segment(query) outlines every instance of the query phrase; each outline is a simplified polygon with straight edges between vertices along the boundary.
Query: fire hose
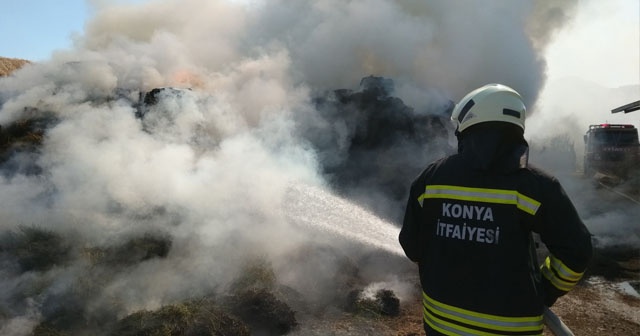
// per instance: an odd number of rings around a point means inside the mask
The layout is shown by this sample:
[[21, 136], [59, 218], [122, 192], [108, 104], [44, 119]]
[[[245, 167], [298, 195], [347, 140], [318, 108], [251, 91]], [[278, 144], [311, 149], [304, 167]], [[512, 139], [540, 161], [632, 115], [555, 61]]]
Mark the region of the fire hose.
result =
[[559, 336], [575, 336], [572, 332], [563, 322], [560, 318], [547, 307], [544, 307], [543, 318], [544, 323], [551, 331], [554, 335]]
[[640, 201], [622, 192], [618, 191], [602, 182], [598, 182], [600, 186], [604, 187], [605, 188], [609, 191], [618, 195], [638, 205], [640, 205]]

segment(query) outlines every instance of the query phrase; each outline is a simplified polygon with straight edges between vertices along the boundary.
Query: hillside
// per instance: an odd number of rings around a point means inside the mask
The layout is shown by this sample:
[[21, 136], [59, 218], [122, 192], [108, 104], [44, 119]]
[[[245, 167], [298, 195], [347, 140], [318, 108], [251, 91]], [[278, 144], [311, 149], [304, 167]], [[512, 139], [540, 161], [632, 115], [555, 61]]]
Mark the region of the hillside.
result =
[[22, 59], [10, 58], [0, 57], [0, 77], [10, 76], [9, 75], [16, 70], [21, 68], [22, 67], [26, 64], [30, 63], [30, 61]]

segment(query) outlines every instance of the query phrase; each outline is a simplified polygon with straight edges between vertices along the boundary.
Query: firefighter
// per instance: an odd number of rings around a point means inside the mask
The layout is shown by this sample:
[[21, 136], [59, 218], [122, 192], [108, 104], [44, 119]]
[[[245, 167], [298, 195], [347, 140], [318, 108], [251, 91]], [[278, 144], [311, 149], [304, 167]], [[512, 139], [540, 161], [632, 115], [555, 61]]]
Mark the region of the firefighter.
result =
[[[418, 264], [422, 292], [425, 332], [430, 335], [542, 335], [544, 306], [550, 307], [558, 298], [571, 290], [582, 277], [592, 254], [591, 236], [558, 180], [541, 170], [528, 165], [528, 145], [524, 137], [526, 108], [520, 95], [510, 87], [498, 84], [490, 84], [470, 92], [454, 108], [451, 119], [457, 127], [458, 151], [429, 165], [412, 183], [399, 240], [407, 257]], [[537, 233], [550, 252], [540, 267], [537, 260], [532, 233]]]

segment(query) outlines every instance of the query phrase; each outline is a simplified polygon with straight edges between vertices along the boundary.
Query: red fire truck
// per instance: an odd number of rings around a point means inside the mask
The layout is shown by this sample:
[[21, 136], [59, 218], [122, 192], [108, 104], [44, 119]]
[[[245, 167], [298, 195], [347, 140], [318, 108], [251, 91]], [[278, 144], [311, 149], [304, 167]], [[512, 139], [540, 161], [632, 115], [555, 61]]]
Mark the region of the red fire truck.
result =
[[[638, 130], [633, 124], [611, 124], [605, 123], [603, 124], [590, 125], [588, 130], [584, 137], [585, 146], [584, 165], [584, 174], [588, 177], [592, 177], [598, 173], [618, 178], [623, 180], [629, 178], [632, 173], [638, 170], [640, 163], [640, 145], [638, 137]], [[612, 113], [617, 113], [621, 112], [628, 113], [633, 111], [640, 110], [640, 100], [614, 109], [613, 108]]]

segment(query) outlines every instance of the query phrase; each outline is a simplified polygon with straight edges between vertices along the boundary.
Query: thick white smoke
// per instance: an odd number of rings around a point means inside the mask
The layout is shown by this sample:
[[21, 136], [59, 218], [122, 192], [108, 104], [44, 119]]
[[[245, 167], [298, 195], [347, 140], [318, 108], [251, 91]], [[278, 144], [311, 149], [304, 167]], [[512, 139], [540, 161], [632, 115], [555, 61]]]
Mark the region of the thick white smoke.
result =
[[640, 210], [637, 176], [631, 178], [612, 188], [582, 176], [584, 152], [584, 137], [590, 125], [607, 123], [616, 124], [629, 124], [639, 127], [637, 111], [627, 114], [620, 113], [612, 114], [611, 110], [640, 99], [640, 88], [637, 84], [616, 88], [608, 88], [599, 84], [573, 78], [550, 82], [542, 92], [542, 98], [537, 105], [537, 110], [527, 124], [530, 145], [532, 146], [531, 160], [556, 175], [566, 187], [584, 221], [601, 246], [609, 246], [640, 247], [640, 233], [636, 219]]
[[[571, 14], [574, 3], [561, 3], [550, 12], [532, 1], [510, 2], [447, 1], [329, 0], [231, 2], [219, 0], [160, 0], [131, 5], [96, 2], [95, 13], [71, 50], [57, 51], [49, 61], [29, 66], [0, 81], [0, 125], [7, 125], [26, 118], [45, 117], [52, 118], [35, 161], [40, 173], [28, 173], [19, 167], [0, 177], [0, 229], [14, 230], [21, 225], [33, 225], [67, 235], [88, 246], [105, 246], [129, 236], [149, 232], [168, 233], [174, 240], [167, 258], [150, 260], [109, 276], [89, 307], [83, 308], [96, 316], [114, 301], [118, 317], [139, 309], [154, 308], [172, 301], [218, 290], [234, 278], [243, 259], [257, 255], [274, 261], [274, 266], [288, 276], [290, 286], [307, 283], [314, 274], [295, 274], [281, 258], [307, 243], [337, 244], [327, 230], [309, 230], [308, 221], [294, 219], [292, 213], [313, 213], [314, 222], [324, 217], [313, 212], [315, 202], [332, 211], [351, 211], [341, 199], [332, 200], [316, 151], [296, 130], [300, 121], [317, 119], [312, 97], [325, 90], [356, 87], [361, 78], [372, 74], [395, 79], [397, 96], [421, 115], [485, 83], [500, 82], [518, 89], [529, 103], [535, 102], [544, 81], [545, 64], [539, 53], [550, 33], [559, 26], [543, 24]], [[53, 268], [46, 276], [47, 289], [27, 304], [4, 315], [7, 324], [1, 330], [24, 334], [46, 314], [42, 300], [67, 292], [84, 275], [86, 264]], [[375, 225], [380, 233], [365, 239], [345, 239], [375, 249], [391, 250], [385, 237], [393, 238], [393, 225], [369, 215], [356, 218], [351, 222], [364, 237], [367, 225]], [[38, 280], [6, 271], [1, 306], [8, 306], [23, 282], [31, 285]], [[173, 87], [179, 90], [161, 92], [159, 102], [140, 114], [140, 94], [159, 87]], [[376, 282], [396, 282], [395, 275], [368, 270]], [[292, 210], [291, 193], [305, 199]], [[344, 140], [353, 136], [345, 129]]]
[[[500, 82], [513, 86], [531, 102], [535, 101], [544, 78], [544, 61], [539, 54], [552, 34], [575, 9], [575, 1], [556, 2], [552, 5], [536, 2], [478, 4], [474, 1], [445, 2], [401, 1], [378, 0], [370, 1], [305, 0], [292, 3], [288, 1], [253, 1], [243, 7], [223, 1], [152, 1], [136, 6], [106, 6], [96, 13], [96, 17], [86, 25], [86, 34], [77, 41], [79, 46], [113, 59], [147, 61], [154, 70], [165, 76], [183, 70], [191, 70], [205, 76], [232, 70], [241, 59], [274, 58], [282, 51], [291, 59], [289, 73], [297, 83], [302, 82], [314, 88], [352, 87], [363, 75], [374, 74], [409, 83], [419, 88], [436, 87], [443, 90], [451, 97], [458, 97], [487, 82]], [[408, 101], [411, 106], [420, 107], [429, 97], [421, 97], [419, 101]]]

